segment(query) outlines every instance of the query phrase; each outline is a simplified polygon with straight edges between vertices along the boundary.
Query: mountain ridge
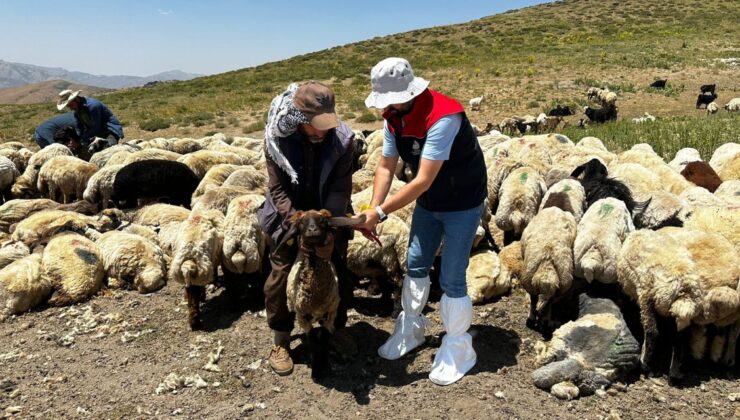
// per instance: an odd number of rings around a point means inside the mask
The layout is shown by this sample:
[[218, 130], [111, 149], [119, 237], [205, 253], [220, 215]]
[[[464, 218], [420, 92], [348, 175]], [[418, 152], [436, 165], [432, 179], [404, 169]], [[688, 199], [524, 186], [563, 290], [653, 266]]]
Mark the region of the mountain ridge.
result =
[[190, 80], [204, 75], [183, 72], [179, 70], [171, 70], [148, 76], [108, 75], [98, 75], [77, 71], [72, 71], [59, 67], [47, 67], [31, 64], [11, 62], [0, 59], [0, 89], [20, 86], [54, 80], [63, 80], [72, 83], [107, 89], [117, 89], [142, 86], [149, 82], [156, 81], [179, 80]]

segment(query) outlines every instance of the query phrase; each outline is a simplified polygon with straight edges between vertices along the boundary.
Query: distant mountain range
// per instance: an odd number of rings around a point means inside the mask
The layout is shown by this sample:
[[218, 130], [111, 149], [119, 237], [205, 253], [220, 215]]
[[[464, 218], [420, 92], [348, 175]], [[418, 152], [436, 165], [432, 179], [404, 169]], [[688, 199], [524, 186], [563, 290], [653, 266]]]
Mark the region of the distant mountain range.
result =
[[177, 70], [168, 71], [145, 77], [120, 75], [109, 76], [105, 75], [95, 75], [82, 72], [72, 71], [61, 68], [52, 68], [20, 63], [14, 63], [0, 60], [0, 89], [25, 85], [54, 80], [62, 80], [78, 84], [109, 89], [117, 89], [144, 85], [149, 82], [173, 80], [189, 80], [203, 75], [187, 73]]
[[84, 85], [68, 82], [64, 80], [52, 80], [43, 82], [30, 84], [8, 88], [0, 89], [0, 104], [14, 104], [55, 103], [58, 98], [58, 93], [63, 89], [81, 90], [85, 96], [94, 96], [100, 93], [109, 91], [109, 89], [102, 88]]

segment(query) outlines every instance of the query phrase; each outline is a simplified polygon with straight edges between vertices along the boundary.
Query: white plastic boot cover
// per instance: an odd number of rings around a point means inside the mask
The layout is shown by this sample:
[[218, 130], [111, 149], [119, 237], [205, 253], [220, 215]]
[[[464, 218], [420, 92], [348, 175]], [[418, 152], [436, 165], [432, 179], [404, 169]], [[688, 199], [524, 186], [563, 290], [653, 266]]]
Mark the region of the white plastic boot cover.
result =
[[438, 385], [448, 385], [454, 383], [464, 376], [476, 363], [476, 354], [472, 346], [472, 337], [467, 331], [472, 323], [472, 302], [468, 296], [457, 298], [449, 298], [446, 294], [442, 296], [440, 307], [440, 315], [446, 332], [441, 345], [435, 357], [429, 377], [432, 382]]
[[423, 278], [413, 278], [406, 275], [402, 289], [402, 310], [397, 319], [393, 333], [386, 342], [378, 350], [378, 354], [383, 358], [389, 360], [398, 359], [420, 345], [425, 341], [424, 333], [428, 322], [421, 313], [427, 301], [430, 287], [430, 280], [428, 276]]

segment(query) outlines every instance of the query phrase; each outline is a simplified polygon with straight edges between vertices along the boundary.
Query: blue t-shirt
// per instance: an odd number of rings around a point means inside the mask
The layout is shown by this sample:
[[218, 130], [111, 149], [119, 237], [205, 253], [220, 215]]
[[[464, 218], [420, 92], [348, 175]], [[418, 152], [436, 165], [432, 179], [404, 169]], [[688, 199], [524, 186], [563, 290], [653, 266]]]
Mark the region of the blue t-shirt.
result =
[[[462, 113], [456, 113], [441, 118], [430, 127], [421, 154], [421, 158], [429, 160], [448, 160], [453, 142], [458, 133], [462, 123]], [[395, 137], [389, 130], [385, 121], [384, 128], [383, 157], [397, 157], [399, 154], [395, 142]]]

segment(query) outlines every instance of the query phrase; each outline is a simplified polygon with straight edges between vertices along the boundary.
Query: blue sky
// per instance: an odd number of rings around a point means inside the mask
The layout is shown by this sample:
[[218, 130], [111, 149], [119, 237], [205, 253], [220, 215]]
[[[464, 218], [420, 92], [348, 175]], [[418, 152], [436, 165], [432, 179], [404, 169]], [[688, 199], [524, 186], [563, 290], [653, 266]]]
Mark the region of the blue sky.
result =
[[413, 0], [366, 0], [362, 1], [316, 0], [312, 1], [284, 0], [280, 1], [194, 0], [79, 0], [58, 1], [44, 0], [0, 0], [0, 24], [3, 34], [0, 40], [0, 59], [98, 74], [122, 74], [143, 76], [174, 69], [196, 73], [213, 74], [256, 65], [334, 46], [420, 28], [463, 22], [509, 10], [546, 2], [542, 0], [493, 1], [489, 0]]

